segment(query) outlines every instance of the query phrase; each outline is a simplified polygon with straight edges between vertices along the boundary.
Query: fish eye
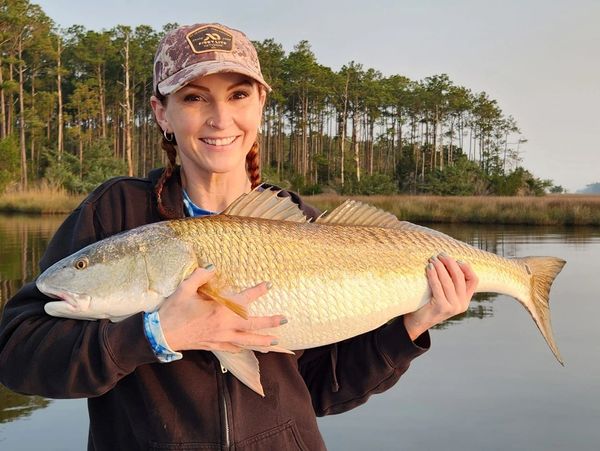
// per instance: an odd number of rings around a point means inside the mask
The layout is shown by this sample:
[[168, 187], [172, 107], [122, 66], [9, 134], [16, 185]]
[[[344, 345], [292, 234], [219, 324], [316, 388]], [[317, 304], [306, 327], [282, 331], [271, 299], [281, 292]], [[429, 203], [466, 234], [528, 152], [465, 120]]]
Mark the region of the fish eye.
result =
[[74, 262], [74, 268], [78, 270], [82, 270], [88, 267], [89, 263], [89, 262], [88, 258], [84, 256], [85, 257], [81, 257]]

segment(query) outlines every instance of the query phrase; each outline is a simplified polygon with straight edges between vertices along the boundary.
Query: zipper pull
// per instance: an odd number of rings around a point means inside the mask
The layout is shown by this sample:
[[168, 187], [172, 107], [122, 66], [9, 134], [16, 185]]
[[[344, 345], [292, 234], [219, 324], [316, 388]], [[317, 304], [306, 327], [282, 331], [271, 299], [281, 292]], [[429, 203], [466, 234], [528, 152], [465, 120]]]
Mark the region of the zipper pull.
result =
[[220, 363], [221, 370], [223, 374], [227, 373], [228, 372], [227, 368], [226, 368], [221, 364]]

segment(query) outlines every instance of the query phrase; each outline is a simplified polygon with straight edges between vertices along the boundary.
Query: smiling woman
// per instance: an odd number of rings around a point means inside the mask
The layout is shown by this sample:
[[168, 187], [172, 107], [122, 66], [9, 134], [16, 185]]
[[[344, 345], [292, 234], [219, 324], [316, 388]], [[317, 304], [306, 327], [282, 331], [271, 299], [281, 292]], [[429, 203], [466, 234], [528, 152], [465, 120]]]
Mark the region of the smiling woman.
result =
[[[92, 266], [76, 259], [69, 267], [67, 276], [78, 281], [73, 293], [52, 293], [39, 278], [42, 293], [33, 282], [25, 286], [7, 303], [0, 327], [0, 381], [15, 391], [53, 398], [87, 397], [90, 422], [88, 450], [206, 449], [274, 450], [325, 449], [315, 416], [346, 412], [395, 384], [413, 360], [429, 348], [428, 328], [466, 309], [478, 281], [469, 266], [445, 257], [430, 264], [426, 274], [435, 295], [421, 308], [372, 331], [341, 342], [287, 354], [271, 352], [258, 354], [264, 398], [230, 375], [212, 352], [253, 354], [249, 350], [277, 350], [279, 328], [288, 321], [280, 314], [242, 318], [210, 297], [210, 283], [221, 270], [208, 261], [200, 268], [197, 254], [186, 260], [183, 251], [155, 232], [147, 240], [159, 240], [169, 251], [145, 256], [159, 271], [153, 278], [143, 265], [128, 265], [108, 277], [97, 274], [84, 283], [78, 274]], [[208, 215], [224, 209], [240, 196], [260, 184], [258, 130], [269, 86], [262, 76], [255, 48], [242, 32], [217, 24], [199, 24], [171, 29], [159, 44], [154, 63], [154, 94], [151, 101], [168, 161], [167, 167], [152, 171], [146, 179], [120, 177], [106, 181], [83, 201], [59, 228], [40, 262], [41, 271], [90, 244], [133, 228], [171, 218]], [[77, 307], [49, 297], [48, 293], [71, 301], [86, 300], [91, 288], [122, 287], [124, 280], [132, 280], [153, 292], [155, 304], [118, 322], [64, 319], [47, 315], [43, 307], [58, 307], [66, 317]], [[164, 269], [170, 260], [185, 265], [176, 283], [161, 291], [147, 282], [155, 277], [164, 288]], [[270, 284], [263, 282], [232, 295], [240, 305], [247, 306], [266, 293]], [[320, 214], [294, 193], [280, 193], [291, 198], [309, 219]], [[115, 296], [122, 303], [142, 303], [145, 299], [119, 291]], [[129, 256], [144, 255], [143, 243], [124, 252]], [[239, 239], [252, 251], [246, 235], [238, 230]], [[306, 244], [306, 252], [318, 252]], [[247, 264], [242, 254], [234, 257]], [[99, 258], [108, 265], [111, 258]]]
[[[152, 106], [158, 123], [167, 134], [173, 133], [182, 166], [182, 182], [192, 200], [204, 198], [209, 186], [239, 186], [243, 193], [249, 189], [246, 173], [246, 156], [257, 141], [261, 115], [266, 96], [265, 87], [244, 75], [233, 73], [218, 73], [197, 78], [176, 92], [161, 101], [156, 97], [152, 97]], [[222, 210], [235, 199], [221, 199], [219, 204], [202, 204], [211, 211]]]

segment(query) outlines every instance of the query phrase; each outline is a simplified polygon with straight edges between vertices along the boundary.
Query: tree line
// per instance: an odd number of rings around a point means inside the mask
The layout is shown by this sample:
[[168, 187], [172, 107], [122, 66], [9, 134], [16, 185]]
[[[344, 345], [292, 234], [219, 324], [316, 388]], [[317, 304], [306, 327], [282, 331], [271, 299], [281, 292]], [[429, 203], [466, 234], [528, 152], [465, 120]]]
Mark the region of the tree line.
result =
[[[265, 78], [273, 89], [265, 105], [261, 137], [262, 178], [308, 193], [317, 193], [326, 188], [344, 193], [382, 194], [395, 192], [447, 194], [540, 194], [553, 185], [551, 181], [538, 179], [520, 165], [520, 147], [525, 143], [515, 119], [503, 112], [497, 102], [488, 95], [454, 83], [445, 73], [414, 81], [403, 75], [387, 75], [352, 61], [336, 71], [319, 63], [308, 41], [301, 41], [288, 53], [271, 38], [256, 44]], [[42, 180], [75, 192], [86, 192], [111, 175], [145, 175], [150, 169], [164, 164], [159, 134], [148, 102], [152, 93], [152, 66], [155, 49], [164, 33], [176, 25], [168, 24], [158, 31], [144, 24], [133, 28], [121, 25], [102, 31], [87, 30], [81, 24], [60, 30], [39, 6], [24, 0], [0, 0], [0, 192], [12, 182], [23, 189]]]

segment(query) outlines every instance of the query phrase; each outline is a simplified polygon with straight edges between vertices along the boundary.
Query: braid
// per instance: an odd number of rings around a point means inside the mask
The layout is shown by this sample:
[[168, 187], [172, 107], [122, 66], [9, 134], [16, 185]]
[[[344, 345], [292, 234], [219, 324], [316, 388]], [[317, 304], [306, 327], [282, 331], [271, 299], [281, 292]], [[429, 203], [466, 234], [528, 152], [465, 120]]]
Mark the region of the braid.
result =
[[171, 209], [163, 205], [162, 198], [162, 191], [167, 180], [171, 177], [176, 166], [176, 157], [177, 153], [175, 148], [176, 140], [168, 141], [163, 135], [161, 142], [161, 147], [166, 153], [168, 159], [168, 163], [165, 169], [161, 175], [158, 181], [155, 189], [155, 193], [157, 197], [158, 207], [159, 214], [165, 219], [173, 219], [177, 218], [177, 214]]
[[251, 182], [251, 188], [253, 189], [261, 184], [260, 162], [259, 145], [258, 137], [257, 139], [246, 156], [246, 169]]

